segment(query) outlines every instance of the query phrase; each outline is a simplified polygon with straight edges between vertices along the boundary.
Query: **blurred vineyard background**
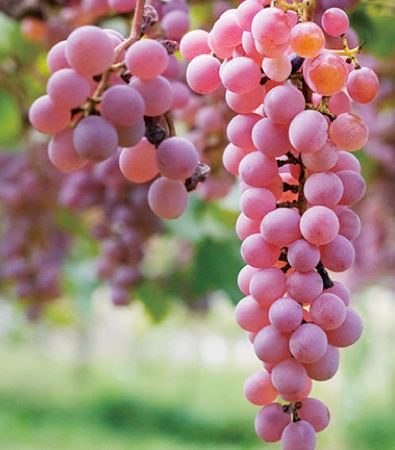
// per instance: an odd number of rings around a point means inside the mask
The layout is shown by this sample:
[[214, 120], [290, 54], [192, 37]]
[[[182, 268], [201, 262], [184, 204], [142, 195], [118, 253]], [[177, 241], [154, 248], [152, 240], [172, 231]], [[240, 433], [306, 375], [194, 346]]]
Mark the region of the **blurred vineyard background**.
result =
[[[64, 38], [83, 18], [74, 12], [80, 2], [24, 2], [0, 1], [0, 270], [0, 350], [2, 373], [0, 380], [0, 448], [6, 450], [72, 449], [118, 450], [127, 449], [156, 450], [279, 449], [279, 444], [264, 444], [254, 434], [253, 421], [258, 408], [248, 404], [243, 395], [243, 383], [250, 373], [261, 368], [243, 331], [234, 323], [233, 306], [241, 297], [236, 280], [242, 262], [234, 227], [238, 214], [238, 194], [232, 178], [228, 179], [217, 167], [213, 180], [225, 188], [221, 200], [205, 201], [210, 194], [191, 193], [189, 209], [180, 219], [162, 224], [156, 221], [142, 245], [138, 281], [129, 294], [132, 302], [126, 306], [113, 306], [117, 299], [108, 282], [101, 282], [95, 271], [102, 248], [89, 231], [101, 214], [99, 206], [68, 208], [58, 197], [71, 175], [61, 175], [42, 161], [48, 138], [32, 131], [27, 118], [28, 108], [36, 97], [43, 94], [49, 74], [45, 59], [50, 46]], [[355, 2], [322, 0], [322, 6], [350, 7], [351, 24], [364, 46], [363, 63], [375, 70], [382, 80], [379, 97], [373, 104], [357, 109], [370, 127], [371, 139], [366, 149], [357, 152], [368, 187], [365, 199], [357, 206], [364, 228], [355, 244], [357, 252], [356, 266], [342, 277], [353, 292], [353, 306], [362, 316], [365, 327], [363, 338], [353, 347], [342, 351], [340, 371], [331, 381], [315, 384], [312, 395], [322, 399], [331, 410], [331, 426], [317, 437], [320, 450], [395, 450], [395, 433], [392, 409], [395, 396], [395, 200], [395, 4], [392, 0]], [[50, 247], [36, 262], [35, 270], [50, 294], [43, 300], [7, 278], [9, 244], [19, 232], [14, 216], [20, 214], [17, 205], [21, 205], [25, 220], [34, 222], [34, 246]], [[215, 9], [233, 5], [222, 2], [190, 2], [191, 27], [210, 27]], [[14, 188], [24, 170], [35, 170], [45, 187], [37, 190], [39, 199], [29, 210], [29, 181]], [[128, 16], [112, 14], [107, 17], [88, 18], [103, 27], [113, 26], [126, 34]], [[214, 140], [212, 161], [219, 166], [224, 132], [223, 125]], [[43, 30], [31, 33], [28, 20], [32, 10], [44, 25]], [[175, 125], [180, 134], [192, 133], [182, 115]], [[55, 270], [56, 285], [45, 278]], [[28, 253], [30, 241], [21, 244]], [[111, 174], [103, 171], [104, 184]], [[21, 157], [21, 165], [11, 162]]]

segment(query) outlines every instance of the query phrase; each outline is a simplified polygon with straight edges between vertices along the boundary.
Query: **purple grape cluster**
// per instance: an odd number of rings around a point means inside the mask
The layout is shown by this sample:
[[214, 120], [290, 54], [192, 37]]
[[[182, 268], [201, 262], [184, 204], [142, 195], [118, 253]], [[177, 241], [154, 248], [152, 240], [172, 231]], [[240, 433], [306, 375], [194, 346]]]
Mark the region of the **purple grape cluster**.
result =
[[1, 221], [0, 249], [1, 267], [0, 278], [3, 288], [11, 288], [16, 299], [22, 301], [26, 307], [28, 317], [32, 319], [36, 318], [45, 304], [57, 298], [60, 294], [60, 278], [69, 247], [70, 240], [65, 231], [61, 229], [57, 221], [57, 203], [61, 177], [48, 161], [42, 148], [31, 151], [28, 155], [24, 153], [1, 153], [0, 158], [0, 173]]
[[131, 290], [141, 282], [143, 278], [139, 266], [144, 256], [146, 242], [152, 235], [161, 231], [161, 222], [151, 211], [148, 205], [147, 196], [149, 187], [148, 183], [132, 184], [125, 179], [119, 168], [119, 152], [105, 161], [95, 165], [89, 165], [82, 170], [66, 177], [62, 185], [59, 198], [61, 204], [70, 209], [91, 217], [90, 229], [92, 237], [100, 241], [100, 254], [97, 260], [97, 273], [100, 279], [108, 281], [111, 287], [112, 295], [112, 302], [116, 305], [124, 305], [129, 304], [132, 298]]

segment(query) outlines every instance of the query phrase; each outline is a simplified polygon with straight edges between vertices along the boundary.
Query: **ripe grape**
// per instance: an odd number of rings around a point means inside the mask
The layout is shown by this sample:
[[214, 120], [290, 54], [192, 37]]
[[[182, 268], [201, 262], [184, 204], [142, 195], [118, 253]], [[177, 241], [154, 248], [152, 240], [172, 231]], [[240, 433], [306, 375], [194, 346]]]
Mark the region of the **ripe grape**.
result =
[[73, 140], [76, 151], [85, 159], [94, 162], [98, 162], [103, 161], [115, 153], [118, 145], [118, 139], [116, 130], [110, 122], [99, 116], [87, 116], [81, 120], [74, 129]]
[[324, 47], [325, 41], [324, 33], [318, 25], [313, 22], [306, 21], [299, 23], [292, 28], [290, 39], [290, 45], [293, 51], [299, 56], [305, 58], [313, 58], [319, 55]]
[[244, 385], [244, 393], [247, 399], [253, 404], [262, 406], [272, 402], [276, 399], [278, 394], [271, 381], [270, 373], [263, 371], [259, 372], [255, 372], [248, 377]]
[[296, 150], [302, 153], [313, 153], [319, 150], [325, 143], [328, 137], [328, 124], [324, 116], [320, 112], [312, 110], [305, 110], [296, 115], [292, 121], [289, 128], [289, 138], [291, 143]]
[[78, 72], [83, 75], [88, 76], [96, 75], [100, 74], [110, 67], [114, 58], [114, 47], [111, 39], [101, 28], [90, 25], [86, 25], [76, 29], [68, 36], [67, 41], [66, 53], [67, 59], [72, 67]]
[[278, 45], [283, 44], [289, 40], [291, 31], [291, 24], [288, 16], [282, 10], [275, 8], [267, 8], [258, 12], [254, 17], [251, 24], [251, 33], [256, 41], [264, 45], [271, 47]]
[[49, 134], [54, 134], [67, 127], [71, 119], [70, 109], [62, 105], [56, 103], [51, 99], [49, 95], [45, 95], [36, 99], [31, 106], [29, 110], [29, 119], [34, 128], [35, 128], [42, 133]]
[[192, 90], [200, 94], [209, 94], [217, 89], [221, 82], [219, 74], [220, 64], [218, 60], [209, 55], [201, 54], [192, 59], [187, 68], [186, 77], [188, 84]]
[[344, 322], [346, 315], [346, 308], [343, 301], [337, 295], [325, 292], [324, 292], [311, 303], [309, 312], [310, 314], [311, 320], [325, 330], [332, 330], [337, 328]]
[[189, 62], [193, 59], [199, 55], [206, 54], [210, 54], [211, 50], [208, 44], [208, 40], [209, 34], [206, 30], [196, 29], [191, 31], [184, 35], [180, 42], [180, 51], [183, 58]]
[[294, 330], [290, 338], [289, 346], [292, 354], [298, 362], [310, 364], [316, 362], [324, 355], [327, 349], [328, 341], [327, 336], [321, 327], [313, 323], [304, 323]]
[[305, 106], [305, 100], [303, 94], [295, 87], [291, 84], [286, 83], [275, 87], [269, 91], [266, 95], [263, 103], [265, 112], [272, 122], [276, 123], [285, 124], [290, 123], [295, 116], [304, 110]]
[[327, 349], [324, 355], [317, 361], [313, 363], [309, 364], [304, 364], [307, 371], [308, 376], [314, 380], [321, 381], [325, 381], [331, 379], [336, 373], [339, 367], [339, 363], [340, 353], [338, 348], [328, 343]]
[[142, 138], [138, 144], [134, 146], [123, 148], [120, 154], [119, 161], [120, 169], [125, 177], [129, 180], [136, 183], [143, 183], [153, 179], [158, 173], [158, 168], [156, 164], [156, 149], [154, 145], [148, 142], [146, 138]]
[[257, 332], [270, 323], [268, 317], [268, 313], [267, 309], [263, 308], [251, 295], [249, 295], [240, 300], [236, 306], [235, 311], [235, 319], [240, 327], [247, 331]]
[[342, 90], [346, 85], [348, 74], [348, 69], [343, 57], [325, 50], [316, 57], [305, 61], [303, 65], [303, 74], [306, 82], [311, 89], [318, 94], [327, 96], [336, 94]]
[[314, 428], [311, 424], [304, 420], [298, 420], [300, 421], [293, 422], [286, 426], [282, 434], [281, 438], [282, 450], [314, 450], [316, 443], [316, 437]]
[[323, 287], [323, 282], [321, 277], [316, 271], [312, 270], [311, 271], [301, 272], [295, 271], [290, 274], [287, 279], [287, 290], [290, 296], [299, 302], [304, 303], [309, 303], [321, 294]]
[[362, 333], [363, 327], [362, 321], [360, 317], [357, 312], [348, 307], [347, 308], [346, 317], [343, 323], [337, 328], [333, 330], [327, 331], [328, 342], [332, 345], [338, 347], [344, 347], [349, 346], [355, 343], [360, 337]]
[[271, 119], [266, 117], [256, 122], [252, 129], [252, 133], [251, 134], [253, 143], [256, 148], [270, 158], [280, 157], [285, 154], [290, 150], [291, 146], [288, 135], [288, 126], [285, 124], [274, 123]]
[[186, 210], [188, 203], [188, 194], [184, 185], [181, 181], [173, 180], [164, 177], [160, 177], [153, 182], [150, 187], [148, 193], [148, 202], [151, 209], [156, 215], [163, 219], [175, 219], [181, 216]]
[[48, 145], [48, 156], [53, 165], [64, 172], [73, 172], [83, 167], [87, 163], [86, 159], [82, 158], [75, 148], [73, 142], [73, 128], [66, 128], [53, 136]]
[[261, 223], [261, 231], [263, 236], [268, 242], [281, 247], [289, 245], [300, 237], [300, 232], [299, 227], [300, 217], [297, 210], [288, 208], [278, 208], [266, 214]]
[[303, 317], [303, 313], [302, 308], [300, 304], [294, 300], [288, 297], [282, 297], [272, 303], [269, 310], [269, 317], [270, 323], [276, 327], [279, 331], [284, 332], [291, 332], [301, 325]]
[[281, 332], [275, 327], [272, 325], [267, 325], [259, 331], [254, 340], [254, 350], [259, 359], [265, 362], [272, 363], [277, 363], [291, 356], [289, 345], [289, 335]]
[[286, 277], [283, 271], [276, 267], [272, 267], [264, 269], [258, 270], [253, 273], [249, 285], [249, 291], [252, 296], [259, 304], [268, 306], [276, 300], [284, 295], [286, 288]]
[[349, 26], [349, 20], [347, 14], [343, 10], [339, 8], [334, 7], [326, 10], [322, 16], [321, 20], [324, 31], [331, 36], [339, 36], [346, 33]]
[[184, 138], [178, 137], [171, 137], [164, 140], [158, 147], [156, 151], [156, 164], [162, 175], [168, 178], [182, 181], [191, 176], [194, 172], [198, 164], [198, 152], [191, 142]]
[[318, 247], [314, 245], [303, 239], [298, 239], [291, 244], [288, 248], [287, 257], [289, 264], [296, 270], [300, 272], [307, 272], [312, 270], [316, 267], [319, 262], [320, 258], [320, 251]]
[[126, 85], [117, 85], [111, 87], [104, 92], [101, 103], [101, 113], [103, 117], [111, 122], [115, 125], [123, 127], [133, 125], [142, 119], [145, 111], [145, 104], [143, 98], [138, 91]]
[[136, 42], [130, 46], [125, 55], [125, 64], [128, 70], [134, 75], [143, 80], [147, 80], [155, 78], [157, 76], [162, 74], [168, 65], [168, 54], [164, 46], [159, 42], [153, 39], [145, 39]]
[[369, 135], [368, 128], [360, 118], [354, 114], [348, 113], [342, 113], [330, 124], [329, 133], [330, 137], [336, 146], [343, 150], [356, 151], [362, 148], [366, 144]]
[[144, 101], [145, 107], [145, 111], [144, 115], [152, 117], [161, 116], [170, 109], [173, 99], [173, 91], [170, 82], [160, 75], [150, 80], [141, 80], [138, 78], [132, 78], [129, 85], [140, 93]]
[[304, 238], [311, 243], [317, 245], [323, 245], [332, 241], [338, 233], [339, 229], [339, 220], [335, 213], [330, 209], [324, 206], [313, 206], [307, 209], [303, 214], [300, 221], [300, 230]]
[[349, 75], [347, 82], [347, 91], [351, 98], [353, 100], [358, 103], [368, 103], [374, 100], [378, 94], [379, 86], [379, 81], [377, 76], [373, 70], [367, 67], [357, 69], [353, 70]]
[[266, 442], [275, 442], [280, 441], [284, 428], [291, 422], [290, 415], [284, 412], [283, 407], [280, 403], [270, 403], [261, 409], [256, 416], [254, 426], [258, 437]]

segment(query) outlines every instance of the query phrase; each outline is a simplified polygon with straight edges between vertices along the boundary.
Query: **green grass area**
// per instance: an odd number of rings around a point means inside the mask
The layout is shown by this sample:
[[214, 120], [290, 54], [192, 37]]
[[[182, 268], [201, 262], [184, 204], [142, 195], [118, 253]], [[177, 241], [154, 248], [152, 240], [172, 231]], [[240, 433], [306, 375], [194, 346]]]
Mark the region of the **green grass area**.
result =
[[138, 367], [90, 366], [79, 368], [64, 362], [57, 362], [22, 348], [15, 347], [2, 352], [2, 360], [8, 362], [3, 367], [0, 379], [0, 421], [1, 449], [7, 450], [64, 449], [118, 450], [131, 448], [153, 450], [181, 449], [192, 450], [207, 448], [214, 449], [257, 449], [263, 447], [253, 432], [253, 419], [256, 409], [247, 404], [240, 394], [227, 390], [237, 385], [241, 388], [244, 381], [244, 375], [235, 372], [207, 373], [196, 367], [189, 368], [142, 363]]
[[[68, 331], [39, 326], [27, 328], [3, 338], [0, 347], [1, 372], [0, 379], [0, 450], [9, 450], [259, 450], [265, 449], [280, 450], [280, 444], [265, 444], [256, 437], [253, 428], [254, 417], [259, 408], [251, 405], [245, 400], [242, 389], [245, 379], [252, 372], [251, 367], [231, 358], [227, 364], [212, 366], [197, 358], [192, 361], [171, 359], [172, 341], [178, 330], [174, 316], [168, 322], [146, 330], [141, 338], [113, 355], [88, 352], [82, 360], [81, 343], [74, 337], [73, 344], [65, 351], [64, 340], [70, 338]], [[395, 428], [393, 424], [392, 404], [395, 393], [395, 361], [393, 347], [394, 332], [391, 319], [395, 306], [389, 301], [384, 309], [370, 302], [370, 296], [359, 308], [365, 323], [365, 330], [362, 340], [352, 348], [342, 350], [342, 369], [331, 381], [315, 384], [313, 396], [322, 399], [330, 408], [332, 420], [328, 429], [318, 435], [317, 450], [395, 450]], [[182, 324], [203, 337], [208, 330], [207, 322], [195, 321]], [[45, 344], [55, 338], [56, 345]], [[158, 347], [158, 336], [162, 341], [162, 347]]]

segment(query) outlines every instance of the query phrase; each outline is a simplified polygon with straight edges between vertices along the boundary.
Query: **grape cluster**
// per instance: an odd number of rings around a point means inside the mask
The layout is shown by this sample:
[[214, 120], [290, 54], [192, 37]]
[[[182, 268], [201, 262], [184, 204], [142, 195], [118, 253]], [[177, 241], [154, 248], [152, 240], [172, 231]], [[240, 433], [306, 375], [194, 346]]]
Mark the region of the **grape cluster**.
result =
[[37, 318], [45, 304], [57, 298], [60, 294], [60, 277], [70, 244], [70, 240], [67, 234], [59, 225], [57, 221], [57, 203], [61, 178], [46, 158], [42, 148], [31, 149], [30, 154], [20, 153], [9, 153], [3, 152], [0, 156], [1, 233], [0, 248], [1, 267], [0, 278], [3, 289], [11, 289], [16, 299], [22, 302], [26, 308], [28, 318], [33, 319]]
[[[342, 283], [332, 281], [327, 272], [344, 272], [354, 263], [355, 253], [352, 242], [360, 232], [360, 219], [350, 208], [363, 197], [366, 188], [358, 160], [352, 153], [362, 148], [368, 140], [368, 128], [361, 118], [351, 112], [351, 100], [364, 104], [374, 100], [378, 91], [378, 79], [373, 70], [359, 65], [355, 55], [360, 49], [350, 49], [345, 34], [349, 25], [348, 16], [339, 8], [330, 8], [322, 14], [321, 26], [313, 22], [314, 2], [303, 2], [278, 8], [268, 1], [246, 0], [236, 8], [223, 12], [210, 31], [196, 30], [187, 34], [180, 43], [183, 56], [190, 62], [186, 74], [190, 88], [201, 94], [210, 94], [222, 84], [226, 89], [225, 102], [237, 115], [228, 123], [227, 134], [230, 143], [223, 153], [223, 163], [229, 172], [240, 176], [240, 214], [235, 229], [242, 242], [241, 253], [246, 265], [239, 274], [238, 284], [245, 297], [236, 305], [236, 321], [248, 334], [257, 356], [263, 363], [265, 370], [251, 375], [245, 383], [245, 395], [252, 404], [263, 406], [256, 418], [255, 429], [260, 438], [268, 442], [281, 441], [283, 450], [313, 450], [316, 443], [315, 433], [324, 429], [329, 423], [329, 411], [319, 399], [309, 398], [313, 380], [323, 381], [333, 377], [339, 367], [339, 348], [355, 344], [362, 332], [362, 320], [350, 306], [350, 293]], [[324, 32], [335, 37], [340, 36], [344, 45], [341, 51], [326, 49]], [[286, 403], [274, 402], [278, 396]]]
[[[160, 175], [150, 186], [148, 194], [149, 206], [159, 217], [168, 219], [177, 218], [185, 211], [188, 203], [188, 191], [196, 187], [197, 182], [188, 183], [190, 179], [202, 180], [198, 153], [193, 144], [186, 139], [175, 136], [169, 110], [184, 108], [189, 100], [189, 89], [176, 79], [179, 68], [177, 60], [172, 53], [178, 46], [177, 42], [167, 39], [140, 38], [143, 33], [148, 33], [159, 17], [151, 5], [144, 8], [144, 2], [138, 1], [131, 36], [126, 39], [117, 32], [90, 25], [79, 27], [70, 34], [67, 39], [56, 44], [48, 53], [47, 61], [49, 69], [52, 74], [47, 83], [47, 94], [35, 100], [29, 111], [29, 118], [34, 127], [40, 132], [54, 135], [50, 141], [48, 150], [50, 161], [62, 171], [71, 172], [79, 170], [89, 162], [96, 163], [108, 160], [121, 146], [122, 150], [119, 160], [121, 171], [128, 180], [137, 183], [149, 182]], [[174, 14], [185, 16], [187, 5], [183, 2], [174, 0], [163, 7], [161, 27], [166, 33], [166, 38], [179, 39], [189, 26], [189, 22], [182, 27], [176, 28], [177, 20], [167, 27], [165, 19]]]
[[143, 276], [140, 270], [140, 263], [144, 256], [146, 242], [149, 237], [161, 231], [161, 222], [149, 209], [147, 199], [148, 183], [130, 184], [122, 174], [119, 167], [119, 152], [101, 163], [88, 166], [79, 172], [73, 173], [66, 177], [61, 187], [59, 198], [61, 204], [71, 210], [82, 213], [89, 217], [89, 224], [92, 237], [100, 242], [100, 254], [96, 262], [97, 273], [99, 278], [108, 282], [111, 288], [113, 305], [128, 305], [132, 299], [131, 290], [143, 280]]

